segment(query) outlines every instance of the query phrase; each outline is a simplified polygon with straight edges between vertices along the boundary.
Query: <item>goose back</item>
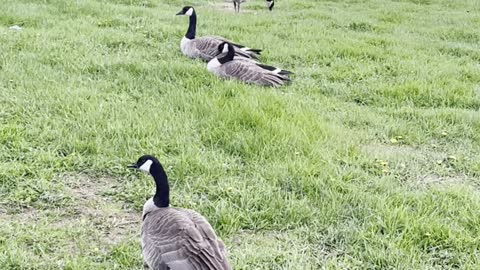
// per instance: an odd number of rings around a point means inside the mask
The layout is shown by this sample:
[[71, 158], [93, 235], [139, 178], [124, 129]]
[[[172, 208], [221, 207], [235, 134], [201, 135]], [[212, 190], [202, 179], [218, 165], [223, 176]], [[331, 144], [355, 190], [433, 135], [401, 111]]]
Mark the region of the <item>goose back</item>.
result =
[[272, 71], [262, 68], [252, 61], [238, 60], [234, 60], [227, 62], [223, 64], [219, 64], [217, 58], [210, 61], [208, 67], [209, 71], [222, 78], [226, 78], [239, 80], [247, 83], [254, 84], [262, 86], [273, 86], [275, 87], [284, 85], [290, 79], [285, 75], [277, 74]]
[[[223, 37], [213, 36], [206, 36], [190, 40], [185, 37], [182, 38], [180, 46], [183, 54], [191, 58], [199, 58], [203, 60], [208, 62], [219, 54], [217, 49], [220, 44], [224, 42], [230, 42]], [[261, 50], [256, 50], [245, 47], [241, 45], [237, 44], [233, 45], [236, 50], [236, 55], [246, 58], [257, 59], [259, 54]]]
[[222, 270], [231, 269], [227, 260], [225, 248], [223, 243], [216, 235], [212, 227], [204, 217], [194, 211], [186, 209], [166, 207], [168, 208], [160, 208], [145, 213], [141, 239], [143, 256], [146, 263], [151, 269], [192, 270]]

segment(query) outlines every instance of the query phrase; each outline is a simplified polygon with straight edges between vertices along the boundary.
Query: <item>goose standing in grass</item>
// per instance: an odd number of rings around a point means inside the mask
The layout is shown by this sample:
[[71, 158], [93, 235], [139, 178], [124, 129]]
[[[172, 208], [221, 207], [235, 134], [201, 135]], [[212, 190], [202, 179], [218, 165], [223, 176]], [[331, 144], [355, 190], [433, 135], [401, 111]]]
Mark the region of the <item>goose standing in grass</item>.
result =
[[266, 4], [269, 10], [272, 11], [272, 10], [274, 6], [274, 0], [266, 0]]
[[189, 17], [189, 26], [187, 32], [180, 42], [180, 47], [183, 54], [191, 58], [200, 58], [205, 61], [209, 61], [219, 54], [217, 48], [220, 43], [228, 41], [236, 48], [236, 55], [248, 58], [257, 59], [262, 51], [258, 49], [252, 49], [239, 44], [232, 43], [224, 38], [216, 36], [208, 36], [196, 38], [196, 13], [194, 8], [190, 6], [186, 6], [175, 15], [183, 15]]
[[161, 164], [154, 156], [144, 155], [135, 163], [127, 167], [141, 170], [153, 176], [156, 186], [156, 194], [146, 202], [143, 208], [143, 221], [141, 237], [142, 251], [145, 266], [154, 270], [231, 270], [223, 243], [217, 236], [208, 221], [201, 215], [192, 210], [169, 207], [169, 186], [167, 176]]
[[254, 61], [246, 59], [235, 59], [235, 49], [229, 42], [223, 42], [218, 46], [218, 50], [222, 53], [210, 61], [208, 62], [207, 68], [210, 72], [222, 78], [227, 78], [239, 80], [248, 83], [264, 86], [275, 86], [273, 87], [281, 86], [290, 80], [288, 76], [292, 72], [267, 65], [264, 65]]

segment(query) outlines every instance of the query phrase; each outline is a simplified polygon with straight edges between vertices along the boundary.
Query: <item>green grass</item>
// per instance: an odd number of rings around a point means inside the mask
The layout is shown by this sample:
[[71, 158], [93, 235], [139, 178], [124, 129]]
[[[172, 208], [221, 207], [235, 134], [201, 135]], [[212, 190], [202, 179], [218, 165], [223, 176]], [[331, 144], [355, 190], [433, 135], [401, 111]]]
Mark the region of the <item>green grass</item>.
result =
[[[278, 1], [273, 12], [267, 12], [262, 1], [248, 1], [238, 15], [222, 8], [222, 1], [196, 3], [179, 1], [102, 0], [63, 1], [3, 0], [0, 12], [0, 265], [2, 269], [142, 269], [139, 236], [141, 206], [154, 190], [152, 180], [124, 168], [146, 152], [159, 156], [171, 179], [173, 205], [194, 209], [206, 216], [226, 244], [234, 269], [479, 269], [480, 261], [480, 7], [477, 0]], [[293, 84], [276, 90], [217, 79], [207, 71], [205, 63], [184, 58], [178, 44], [187, 27], [187, 18], [173, 16], [187, 3], [196, 5], [199, 18], [198, 35], [217, 34], [253, 47], [265, 49], [261, 60], [296, 72]], [[18, 32], [7, 29], [14, 24], [24, 27]]]

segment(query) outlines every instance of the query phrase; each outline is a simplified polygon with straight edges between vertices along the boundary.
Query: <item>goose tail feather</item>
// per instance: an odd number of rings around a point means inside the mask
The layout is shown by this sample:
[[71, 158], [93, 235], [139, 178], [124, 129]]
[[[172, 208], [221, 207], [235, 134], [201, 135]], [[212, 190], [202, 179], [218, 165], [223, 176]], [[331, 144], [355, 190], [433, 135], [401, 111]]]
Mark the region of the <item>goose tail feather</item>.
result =
[[242, 51], [255, 54], [260, 55], [262, 51], [262, 49], [253, 49], [240, 44], [232, 43], [230, 43], [234, 46], [238, 48]]
[[246, 51], [254, 53], [260, 55], [262, 51], [261, 49], [252, 49], [248, 48]]
[[276, 74], [283, 75], [289, 75], [294, 74], [293, 72], [286, 70], [285, 70], [271, 66], [262, 64], [256, 64], [259, 66], [263, 68], [264, 69], [271, 71]]

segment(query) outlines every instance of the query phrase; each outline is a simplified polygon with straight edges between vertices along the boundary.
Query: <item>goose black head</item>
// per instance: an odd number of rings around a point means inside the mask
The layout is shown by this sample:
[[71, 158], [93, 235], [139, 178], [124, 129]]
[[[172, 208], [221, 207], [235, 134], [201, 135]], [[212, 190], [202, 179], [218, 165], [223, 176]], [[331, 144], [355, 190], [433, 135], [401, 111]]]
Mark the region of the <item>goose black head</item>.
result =
[[156, 157], [149, 155], [142, 155], [137, 161], [137, 162], [130, 165], [128, 165], [128, 168], [138, 169], [147, 173], [151, 174], [151, 169], [160, 165], [160, 163]]
[[181, 15], [190, 16], [194, 14], [195, 12], [194, 8], [190, 6], [185, 6], [181, 11], [176, 14], [177, 15]]
[[223, 42], [217, 46], [219, 47], [217, 48], [219, 53], [228, 53], [230, 51], [234, 51], [234, 47], [229, 43], [227, 42]]
[[234, 59], [235, 51], [234, 46], [227, 42], [222, 42], [222, 43], [218, 45], [217, 49], [219, 53], [219, 54], [217, 57], [219, 63], [222, 64], [233, 60]]

